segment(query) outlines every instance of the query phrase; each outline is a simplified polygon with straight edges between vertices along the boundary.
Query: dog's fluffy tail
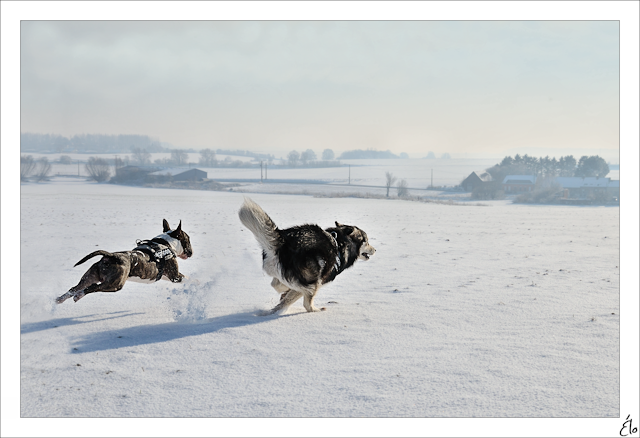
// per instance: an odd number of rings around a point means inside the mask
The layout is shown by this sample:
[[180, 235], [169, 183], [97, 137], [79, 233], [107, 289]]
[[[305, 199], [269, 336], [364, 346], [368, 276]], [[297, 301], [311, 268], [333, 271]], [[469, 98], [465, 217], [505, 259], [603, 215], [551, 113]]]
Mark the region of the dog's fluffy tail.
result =
[[248, 228], [254, 235], [264, 250], [270, 252], [274, 252], [282, 246], [283, 242], [278, 229], [273, 221], [261, 207], [249, 198], [245, 198], [244, 203], [239, 211], [239, 217], [244, 226]]
[[86, 256], [74, 265], [74, 267], [75, 267], [98, 255], [109, 256], [113, 256], [113, 254], [109, 252], [102, 250], [98, 250], [93, 252]]

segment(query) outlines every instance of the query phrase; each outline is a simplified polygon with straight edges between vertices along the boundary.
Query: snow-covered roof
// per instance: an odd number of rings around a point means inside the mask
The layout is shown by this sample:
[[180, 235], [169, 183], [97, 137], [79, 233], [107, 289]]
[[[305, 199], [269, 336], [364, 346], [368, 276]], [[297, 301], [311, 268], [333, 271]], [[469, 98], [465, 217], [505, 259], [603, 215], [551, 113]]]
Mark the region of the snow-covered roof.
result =
[[[610, 178], [584, 177], [556, 177], [555, 181], [564, 188], [598, 188], [615, 187], [610, 184]], [[618, 188], [619, 186], [619, 180], [618, 182]]]
[[530, 175], [509, 175], [504, 178], [504, 179], [502, 183], [505, 184], [535, 184], [536, 180], [536, 176]]
[[180, 175], [181, 174], [187, 172], [191, 170], [198, 170], [200, 169], [192, 168], [169, 168], [161, 170], [151, 173], [151, 175], [166, 175], [168, 174], [172, 176]]
[[490, 173], [486, 172], [478, 172], [474, 171], [473, 173], [481, 180], [485, 182], [489, 182], [492, 181], [492, 177]]

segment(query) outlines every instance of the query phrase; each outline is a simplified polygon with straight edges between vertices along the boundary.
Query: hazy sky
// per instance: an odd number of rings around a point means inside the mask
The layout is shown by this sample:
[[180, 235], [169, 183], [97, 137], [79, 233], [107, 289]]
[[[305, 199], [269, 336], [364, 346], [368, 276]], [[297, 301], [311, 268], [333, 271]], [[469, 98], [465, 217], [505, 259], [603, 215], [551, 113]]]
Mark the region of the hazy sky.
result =
[[239, 148], [259, 151], [375, 148], [413, 154], [440, 153], [490, 153], [522, 147], [576, 148], [619, 148], [619, 22], [608, 21], [23, 21], [21, 25], [21, 132], [53, 133], [68, 136], [84, 133], [146, 134], [179, 147]]

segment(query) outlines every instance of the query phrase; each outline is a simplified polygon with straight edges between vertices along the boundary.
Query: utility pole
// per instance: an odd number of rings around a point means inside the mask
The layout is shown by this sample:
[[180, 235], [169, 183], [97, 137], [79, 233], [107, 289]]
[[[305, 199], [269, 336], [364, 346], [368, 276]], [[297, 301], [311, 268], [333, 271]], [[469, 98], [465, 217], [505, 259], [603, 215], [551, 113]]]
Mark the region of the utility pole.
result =
[[265, 162], [265, 180], [267, 180], [267, 165]]
[[263, 161], [260, 162], [261, 178], [261, 184], [263, 180]]
[[431, 169], [431, 188], [433, 188], [433, 169]]
[[350, 165], [348, 165], [349, 167], [349, 186], [350, 184]]

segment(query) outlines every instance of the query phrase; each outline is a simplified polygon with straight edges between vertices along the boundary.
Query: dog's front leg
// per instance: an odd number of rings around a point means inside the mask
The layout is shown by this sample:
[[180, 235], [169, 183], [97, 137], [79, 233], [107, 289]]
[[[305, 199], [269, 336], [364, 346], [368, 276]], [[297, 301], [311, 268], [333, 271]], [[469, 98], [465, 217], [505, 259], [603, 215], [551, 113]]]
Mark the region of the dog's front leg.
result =
[[323, 306], [323, 308], [318, 308], [313, 305], [314, 297], [315, 297], [315, 293], [312, 295], [308, 294], [304, 294], [304, 300], [303, 304], [307, 312], [318, 312], [326, 310]]
[[176, 277], [172, 278], [171, 279], [172, 282], [177, 283], [181, 283], [184, 278], [188, 278], [188, 277], [180, 273], [178, 273]]
[[169, 263], [168, 262], [163, 275], [163, 279], [165, 278], [174, 283], [180, 283], [183, 279], [188, 277], [180, 273], [178, 265], [177, 260], [171, 259]]

